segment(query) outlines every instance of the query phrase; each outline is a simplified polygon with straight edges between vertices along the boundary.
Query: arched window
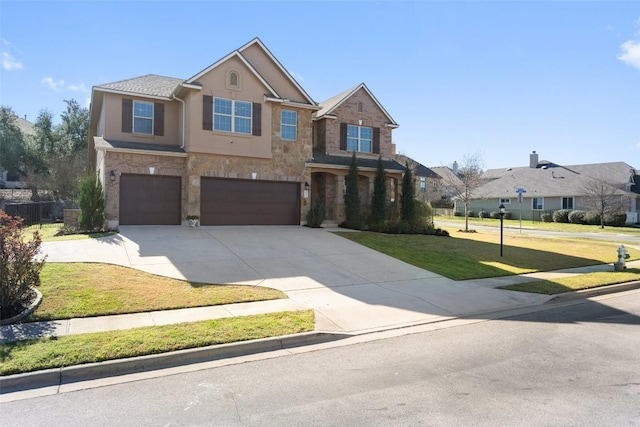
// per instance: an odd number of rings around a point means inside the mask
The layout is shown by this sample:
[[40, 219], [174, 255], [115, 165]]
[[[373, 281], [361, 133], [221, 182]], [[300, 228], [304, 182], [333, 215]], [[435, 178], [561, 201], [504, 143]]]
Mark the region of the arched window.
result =
[[237, 72], [235, 71], [231, 71], [228, 76], [228, 85], [231, 87], [238, 88], [239, 86], [239, 76]]

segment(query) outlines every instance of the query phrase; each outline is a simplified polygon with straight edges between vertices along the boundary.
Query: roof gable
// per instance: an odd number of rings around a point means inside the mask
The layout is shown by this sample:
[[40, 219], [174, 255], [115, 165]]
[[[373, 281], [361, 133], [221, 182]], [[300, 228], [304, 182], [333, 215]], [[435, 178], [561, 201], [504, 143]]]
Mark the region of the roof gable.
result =
[[365, 91], [368, 96], [372, 99], [377, 106], [384, 114], [388, 121], [387, 125], [395, 126], [399, 126], [395, 121], [379, 102], [364, 83], [362, 83], [350, 89], [324, 101], [319, 103], [321, 109], [316, 114], [316, 119], [324, 118], [322, 116], [331, 116], [336, 109], [361, 89]]
[[199, 79], [221, 65], [236, 57], [265, 87], [270, 93], [273, 96], [279, 97], [277, 92], [239, 51], [235, 50], [190, 78], [186, 80], [186, 84], [197, 84]]
[[[286, 93], [296, 94], [301, 97], [303, 101], [314, 106], [317, 104], [314, 101], [271, 53], [259, 39], [256, 38], [238, 49], [235, 50], [193, 76], [186, 80], [186, 84], [196, 84], [199, 79], [206, 74], [228, 61], [232, 58], [236, 58], [244, 64], [247, 68], [265, 87], [269, 91], [269, 95], [283, 100], [287, 98]], [[283, 84], [276, 81], [275, 74], [284, 78], [285, 83]], [[271, 67], [267, 66], [271, 63]]]

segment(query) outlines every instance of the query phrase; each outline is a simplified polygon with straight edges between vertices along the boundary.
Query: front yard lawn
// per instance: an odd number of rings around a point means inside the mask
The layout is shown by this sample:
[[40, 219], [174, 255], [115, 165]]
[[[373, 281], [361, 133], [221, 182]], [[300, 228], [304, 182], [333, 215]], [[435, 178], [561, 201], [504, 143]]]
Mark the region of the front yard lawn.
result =
[[[525, 235], [504, 235], [504, 256], [500, 258], [499, 234], [486, 232], [466, 233], [451, 229], [449, 238], [445, 237], [422, 235], [394, 235], [368, 232], [350, 233], [337, 233], [343, 237], [416, 266], [455, 280], [478, 279], [561, 269], [617, 262], [617, 243], [574, 239], [533, 237]], [[628, 248], [632, 260], [640, 258], [640, 251]]]
[[597, 272], [568, 277], [549, 280], [541, 280], [498, 287], [499, 289], [544, 294], [550, 295], [604, 286], [635, 281], [640, 280], [640, 269], [628, 269], [622, 272]]
[[66, 336], [55, 338], [46, 338], [8, 343], [0, 346], [0, 375], [7, 375], [116, 359], [155, 354], [185, 349], [306, 332], [314, 330], [314, 310], [302, 311], [273, 313], [164, 326], [140, 328], [128, 330]]
[[252, 286], [216, 285], [194, 283], [154, 275], [133, 269], [109, 264], [79, 263], [46, 263], [41, 273], [41, 284], [38, 288], [43, 295], [42, 303], [26, 321], [36, 321], [119, 314], [247, 302], [286, 298], [284, 293], [274, 289]]

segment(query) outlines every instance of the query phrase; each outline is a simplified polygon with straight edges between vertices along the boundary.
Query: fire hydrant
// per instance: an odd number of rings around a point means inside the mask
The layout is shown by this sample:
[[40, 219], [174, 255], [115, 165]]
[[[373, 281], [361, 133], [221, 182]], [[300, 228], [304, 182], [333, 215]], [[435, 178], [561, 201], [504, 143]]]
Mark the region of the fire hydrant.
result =
[[618, 257], [618, 262], [617, 260], [618, 268], [621, 270], [626, 268], [626, 261], [630, 256], [627, 251], [624, 245], [619, 245], [621, 246], [617, 249]]

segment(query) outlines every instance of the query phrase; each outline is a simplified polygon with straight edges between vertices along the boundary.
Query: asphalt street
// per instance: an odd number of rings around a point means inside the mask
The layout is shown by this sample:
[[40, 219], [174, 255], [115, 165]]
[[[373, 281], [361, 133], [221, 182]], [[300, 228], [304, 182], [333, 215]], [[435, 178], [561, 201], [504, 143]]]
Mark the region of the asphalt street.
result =
[[629, 291], [589, 299], [546, 305], [544, 310], [498, 320], [480, 321], [467, 325], [315, 351], [301, 351], [273, 358], [48, 396], [4, 403], [0, 405], [3, 426], [83, 426], [273, 425], [281, 426], [320, 425], [324, 426], [419, 425], [449, 426], [470, 425], [617, 425], [640, 425], [640, 291]]

